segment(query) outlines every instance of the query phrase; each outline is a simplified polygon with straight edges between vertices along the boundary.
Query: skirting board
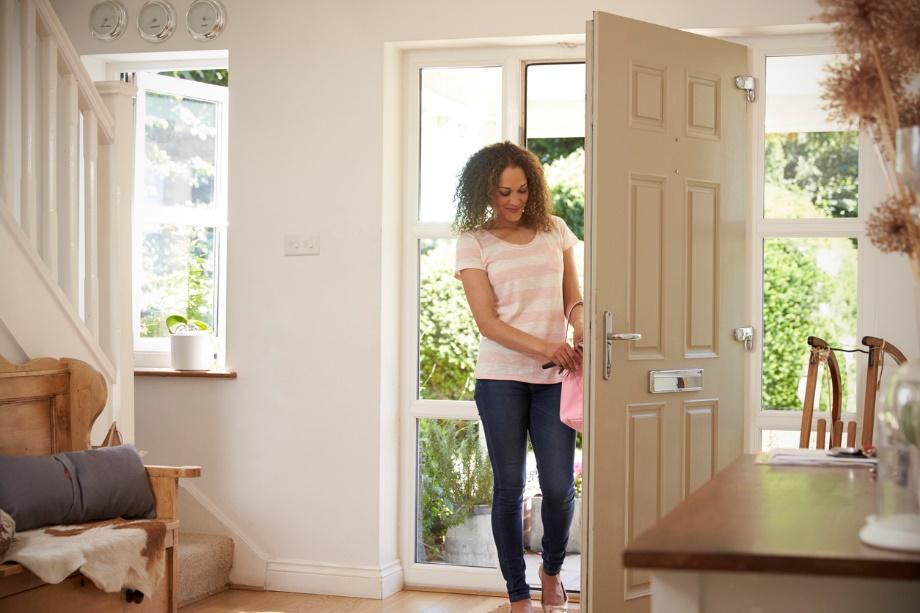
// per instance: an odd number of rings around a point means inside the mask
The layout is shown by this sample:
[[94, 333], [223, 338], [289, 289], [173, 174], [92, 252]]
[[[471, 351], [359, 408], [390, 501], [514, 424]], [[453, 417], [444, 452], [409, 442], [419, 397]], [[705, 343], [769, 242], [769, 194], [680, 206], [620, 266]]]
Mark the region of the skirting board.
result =
[[403, 574], [401, 565], [398, 560], [381, 567], [336, 565], [297, 560], [270, 560], [267, 565], [266, 582], [266, 590], [378, 599], [384, 599], [400, 591], [403, 586]]

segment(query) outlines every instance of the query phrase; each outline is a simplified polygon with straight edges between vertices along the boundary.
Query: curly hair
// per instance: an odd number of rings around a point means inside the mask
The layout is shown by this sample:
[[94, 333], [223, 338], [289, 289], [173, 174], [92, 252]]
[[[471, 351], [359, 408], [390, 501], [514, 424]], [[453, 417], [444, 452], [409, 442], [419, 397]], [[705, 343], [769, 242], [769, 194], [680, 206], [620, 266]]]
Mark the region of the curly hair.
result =
[[551, 230], [551, 199], [541, 163], [532, 153], [506, 140], [484, 147], [470, 157], [460, 174], [454, 198], [457, 208], [453, 229], [459, 233], [480, 229], [493, 219], [493, 215], [489, 206], [492, 202], [491, 192], [498, 186], [501, 174], [506, 168], [513, 167], [521, 168], [525, 174], [529, 193], [520, 224], [525, 227], [546, 231]]

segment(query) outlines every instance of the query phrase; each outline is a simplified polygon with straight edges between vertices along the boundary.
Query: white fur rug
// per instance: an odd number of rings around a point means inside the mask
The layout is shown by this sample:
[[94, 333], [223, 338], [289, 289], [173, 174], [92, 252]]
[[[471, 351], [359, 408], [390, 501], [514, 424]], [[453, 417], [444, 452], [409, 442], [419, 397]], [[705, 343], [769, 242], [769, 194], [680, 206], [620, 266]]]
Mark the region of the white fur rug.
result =
[[151, 595], [164, 574], [163, 558], [166, 527], [162, 521], [152, 520], [131, 521], [116, 519], [93, 523], [65, 526], [54, 526], [16, 533], [12, 545], [0, 562], [16, 561], [47, 583], [58, 583], [78, 570], [104, 592], [116, 592], [126, 589], [138, 590], [147, 596]]

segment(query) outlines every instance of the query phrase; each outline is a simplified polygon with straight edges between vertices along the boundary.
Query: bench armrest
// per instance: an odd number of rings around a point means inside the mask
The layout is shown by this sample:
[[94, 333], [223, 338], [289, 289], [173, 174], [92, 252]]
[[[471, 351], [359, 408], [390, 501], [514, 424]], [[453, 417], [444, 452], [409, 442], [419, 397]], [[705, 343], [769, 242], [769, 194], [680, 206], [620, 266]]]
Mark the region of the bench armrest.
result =
[[184, 478], [199, 477], [201, 474], [201, 466], [185, 466], [177, 467], [154, 465], [145, 465], [149, 477], [167, 477]]
[[172, 467], [164, 466], [146, 466], [149, 483], [155, 500], [156, 510], [156, 518], [164, 520], [177, 520], [177, 495], [178, 477], [198, 477], [201, 473], [201, 467], [195, 466]]

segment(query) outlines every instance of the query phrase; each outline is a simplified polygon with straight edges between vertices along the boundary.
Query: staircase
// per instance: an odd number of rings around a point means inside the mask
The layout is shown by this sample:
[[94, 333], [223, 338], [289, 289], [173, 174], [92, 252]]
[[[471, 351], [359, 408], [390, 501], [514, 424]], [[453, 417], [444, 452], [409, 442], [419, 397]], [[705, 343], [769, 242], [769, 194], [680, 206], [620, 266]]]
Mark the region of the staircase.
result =
[[232, 564], [234, 543], [230, 537], [195, 533], [180, 532], [178, 551], [178, 602], [180, 607], [197, 601], [227, 589], [229, 585], [229, 575]]
[[[103, 374], [110, 388], [107, 410], [95, 423], [103, 433], [114, 419], [127, 440], [134, 440], [134, 398], [132, 296], [132, 211], [134, 164], [134, 85], [120, 82], [93, 83], [48, 0], [0, 0], [0, 335], [0, 346], [20, 348], [27, 357], [69, 357], [84, 360]], [[227, 588], [233, 556], [233, 541], [228, 537], [182, 532], [178, 550], [179, 603], [184, 605]], [[101, 442], [101, 433], [95, 433], [92, 442]]]
[[131, 312], [131, 209], [133, 178], [133, 85], [117, 82], [93, 84], [48, 0], [0, 0], [0, 263], [0, 320], [27, 357], [74, 357], [87, 362], [104, 374], [110, 386], [108, 413], [96, 422], [102, 431], [117, 417], [120, 430], [133, 440], [133, 348]]

